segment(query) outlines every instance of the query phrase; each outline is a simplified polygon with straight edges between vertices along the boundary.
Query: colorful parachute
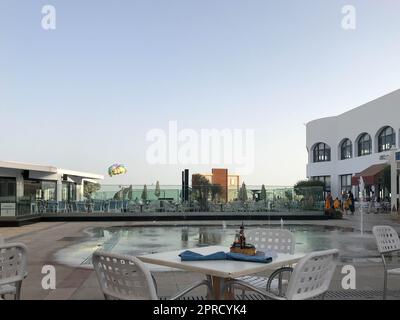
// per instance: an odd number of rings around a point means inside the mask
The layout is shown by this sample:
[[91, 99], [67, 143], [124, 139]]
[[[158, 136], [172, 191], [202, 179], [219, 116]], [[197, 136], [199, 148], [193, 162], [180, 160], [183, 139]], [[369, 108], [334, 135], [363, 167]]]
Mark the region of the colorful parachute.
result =
[[115, 175], [125, 174], [127, 171], [127, 170], [124, 165], [120, 164], [114, 164], [108, 168], [108, 173], [110, 177], [114, 176]]

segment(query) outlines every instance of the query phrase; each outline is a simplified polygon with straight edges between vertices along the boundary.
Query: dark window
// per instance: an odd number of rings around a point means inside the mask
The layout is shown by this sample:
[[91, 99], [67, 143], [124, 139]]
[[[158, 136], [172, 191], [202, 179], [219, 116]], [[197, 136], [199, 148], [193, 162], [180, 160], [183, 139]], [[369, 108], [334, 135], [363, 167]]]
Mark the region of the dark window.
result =
[[62, 182], [62, 190], [61, 194], [62, 198], [62, 201], [67, 201], [67, 202], [76, 200], [76, 185], [75, 183], [67, 182]]
[[43, 196], [43, 200], [48, 201], [56, 201], [57, 199], [57, 183], [54, 181], [42, 181], [41, 187], [42, 189]]
[[392, 127], [386, 127], [386, 128], [382, 130], [378, 137], [378, 150], [379, 152], [386, 151], [391, 149], [391, 147], [395, 145], [395, 133]]
[[363, 156], [368, 155], [372, 153], [372, 142], [371, 137], [369, 134], [365, 133], [359, 138], [358, 143], [358, 156]]
[[15, 202], [16, 200], [16, 179], [14, 178], [0, 178], [0, 202]]
[[57, 183], [54, 181], [27, 180], [24, 180], [24, 197], [28, 200], [33, 201], [40, 200], [51, 201], [55, 201], [57, 197], [56, 194]]
[[346, 139], [341, 145], [341, 160], [348, 159], [352, 158], [352, 142], [348, 139]]
[[352, 175], [350, 174], [348, 175], [342, 175], [340, 176], [341, 180], [341, 191], [346, 193], [352, 190]]
[[313, 154], [313, 158], [314, 162], [322, 162], [331, 161], [331, 150], [329, 146], [327, 144], [323, 143], [319, 143], [314, 147]]
[[330, 192], [331, 190], [331, 177], [329, 176], [315, 176], [311, 178], [311, 179], [315, 181], [320, 181], [324, 183], [325, 185], [325, 190], [326, 192]]

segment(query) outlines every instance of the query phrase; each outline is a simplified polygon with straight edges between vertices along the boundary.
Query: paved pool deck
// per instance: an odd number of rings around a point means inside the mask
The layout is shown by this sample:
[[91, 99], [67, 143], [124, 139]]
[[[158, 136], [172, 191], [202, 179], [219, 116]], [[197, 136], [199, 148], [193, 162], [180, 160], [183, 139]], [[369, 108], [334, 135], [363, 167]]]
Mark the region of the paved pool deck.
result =
[[[23, 282], [22, 293], [22, 299], [36, 300], [79, 299], [92, 300], [103, 299], [93, 270], [85, 268], [67, 266], [56, 262], [53, 256], [57, 251], [70, 245], [82, 238], [84, 229], [95, 226], [100, 227], [123, 226], [164, 225], [220, 225], [222, 222], [212, 221], [175, 221], [151, 222], [42, 222], [25, 226], [0, 228], [0, 234], [10, 242], [22, 242], [29, 248], [28, 267], [28, 278]], [[332, 292], [340, 291], [343, 298], [347, 295], [347, 299], [380, 299], [383, 281], [383, 268], [379, 259], [361, 259], [351, 263], [355, 266], [357, 273], [356, 283], [358, 292], [344, 291], [340, 288], [343, 276], [341, 272], [342, 266], [350, 263], [340, 262], [330, 288]], [[178, 271], [176, 272], [158, 272], [154, 274], [157, 281], [160, 296], [170, 296], [194, 281], [203, 277], [198, 274]], [[394, 214], [364, 215], [364, 231], [371, 232], [373, 225], [390, 225], [400, 232], [400, 217]], [[306, 224], [347, 227], [359, 230], [360, 226], [360, 216], [347, 216], [342, 220], [312, 221], [285, 221], [285, 225], [296, 224]], [[40, 284], [44, 276], [41, 272], [44, 265], [53, 265], [56, 269], [56, 290], [44, 290]], [[391, 277], [389, 281], [389, 289], [396, 290], [388, 297], [394, 299], [400, 299], [400, 278]], [[265, 221], [246, 221], [247, 226], [265, 224]], [[199, 289], [190, 294], [194, 296], [203, 296], [205, 293], [203, 289]], [[237, 221], [226, 221], [226, 225], [241, 223]], [[271, 221], [271, 225], [280, 223]], [[335, 296], [332, 294], [327, 298]]]

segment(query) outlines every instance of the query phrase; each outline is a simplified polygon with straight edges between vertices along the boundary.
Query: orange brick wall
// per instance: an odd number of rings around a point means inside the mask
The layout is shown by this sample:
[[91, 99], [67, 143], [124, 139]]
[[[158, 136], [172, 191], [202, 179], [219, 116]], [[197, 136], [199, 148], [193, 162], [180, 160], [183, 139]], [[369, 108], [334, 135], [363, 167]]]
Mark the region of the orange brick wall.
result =
[[228, 192], [227, 188], [228, 184], [228, 170], [226, 169], [212, 169], [212, 184], [216, 184], [220, 185], [222, 190], [221, 193], [220, 197], [221, 201], [226, 202], [228, 201]]

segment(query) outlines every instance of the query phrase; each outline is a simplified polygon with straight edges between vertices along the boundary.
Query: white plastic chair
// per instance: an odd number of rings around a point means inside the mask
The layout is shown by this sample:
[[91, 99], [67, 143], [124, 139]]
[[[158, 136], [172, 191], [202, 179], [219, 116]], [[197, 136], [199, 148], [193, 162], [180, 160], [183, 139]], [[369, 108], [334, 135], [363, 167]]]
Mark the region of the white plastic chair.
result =
[[[249, 230], [245, 233], [246, 237], [246, 242], [255, 246], [257, 251], [274, 251], [277, 253], [294, 254], [295, 250], [295, 237], [293, 233], [286, 229], [264, 229], [261, 228], [257, 229], [253, 229]], [[236, 280], [246, 283], [261, 289], [269, 291], [272, 289], [278, 289], [281, 296], [282, 292], [282, 285], [286, 282], [283, 278], [285, 273], [291, 274], [293, 270], [290, 266], [280, 268], [273, 272], [269, 277], [257, 276], [258, 275], [240, 277], [230, 281], [230, 283], [234, 284]], [[244, 299], [245, 290], [243, 288], [242, 295]]]
[[[98, 250], [93, 253], [92, 262], [102, 291], [106, 300], [159, 300], [157, 293], [156, 283], [150, 272], [145, 265], [136, 257], [111, 253]], [[175, 300], [180, 298], [192, 290], [203, 285], [207, 286], [209, 295], [212, 296], [212, 289], [209, 281], [203, 280], [196, 283], [169, 299]]]
[[373, 226], [373, 233], [376, 240], [379, 253], [380, 253], [384, 268], [384, 282], [383, 299], [386, 299], [387, 287], [387, 281], [388, 275], [395, 275], [400, 276], [400, 268], [388, 269], [388, 265], [386, 261], [385, 256], [400, 251], [400, 240], [398, 235], [394, 228], [390, 226]]
[[4, 296], [8, 294], [13, 295], [15, 300], [20, 300], [22, 281], [26, 278], [27, 274], [26, 270], [27, 260], [27, 249], [25, 245], [21, 243], [2, 243], [0, 246], [0, 297], [4, 298]]
[[267, 298], [275, 300], [304, 300], [319, 297], [324, 298], [326, 293], [329, 288], [337, 263], [337, 259], [340, 252], [336, 249], [314, 252], [309, 254], [299, 261], [295, 267], [289, 281], [287, 291], [283, 297], [271, 294], [271, 293], [248, 284], [244, 282], [238, 284], [239, 285], [257, 293], [258, 293]]

